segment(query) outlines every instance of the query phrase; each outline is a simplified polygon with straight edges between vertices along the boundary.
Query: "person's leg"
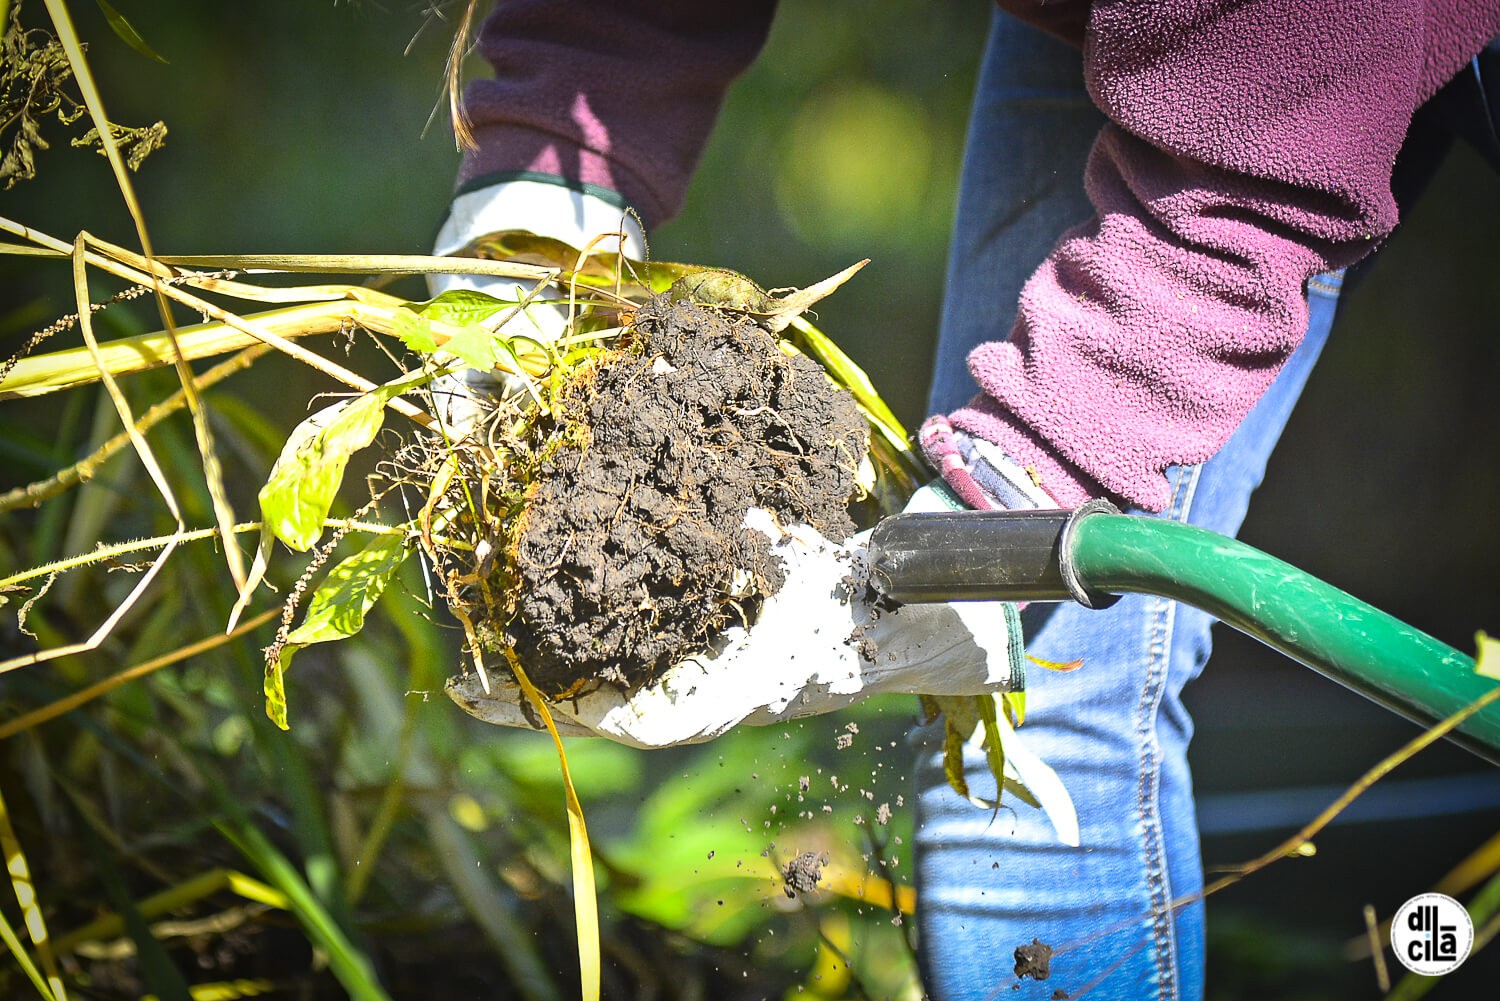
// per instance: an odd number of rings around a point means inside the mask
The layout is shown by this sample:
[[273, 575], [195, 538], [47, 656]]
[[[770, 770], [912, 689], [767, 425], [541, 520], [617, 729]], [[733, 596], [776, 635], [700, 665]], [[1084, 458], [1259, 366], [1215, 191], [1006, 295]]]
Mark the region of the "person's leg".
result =
[[[1197, 902], [1172, 911], [1168, 904], [1202, 889], [1202, 875], [1187, 749], [1193, 726], [1180, 698], [1183, 686], [1200, 672], [1209, 655], [1211, 618], [1202, 611], [1153, 596], [1127, 596], [1108, 609], [1095, 612], [1074, 604], [1032, 605], [1023, 615], [1029, 654], [1049, 662], [1084, 661], [1074, 673], [1032, 669], [1022, 739], [1058, 772], [1080, 812], [1081, 844], [1077, 850], [1058, 844], [1046, 816], [1011, 797], [997, 816], [975, 808], [947, 787], [936, 728], [919, 732], [916, 852], [920, 949], [925, 987], [935, 1000], [1049, 997], [1057, 989], [1094, 999], [1201, 998], [1203, 990], [1203, 905]], [[1174, 492], [1168, 516], [1231, 536], [1238, 530], [1268, 458], [1327, 336], [1337, 298], [1338, 277], [1316, 279], [1310, 290], [1311, 322], [1303, 344], [1229, 444], [1207, 464], [1171, 470]], [[1046, 985], [1029, 983], [1012, 995], [1014, 948], [1036, 938], [1056, 949]], [[993, 795], [985, 761], [973, 754], [965, 763], [971, 789]]]
[[[1202, 875], [1186, 748], [1193, 728], [1179, 698], [1184, 685], [1201, 670], [1210, 650], [1208, 615], [1157, 597], [1129, 596], [1103, 612], [1072, 605], [1032, 606], [1025, 616], [1028, 652], [1044, 661], [1084, 660], [1081, 670], [1065, 674], [1033, 669], [1023, 740], [1058, 772], [1079, 807], [1082, 843], [1078, 850], [1059, 845], [1045, 816], [1008, 796], [1006, 809], [994, 816], [969, 804], [947, 788], [935, 728], [919, 731], [916, 853], [920, 958], [926, 989], [935, 1000], [1050, 997], [1056, 989], [1102, 1001], [1106, 998], [1200, 998], [1204, 987], [1202, 903], [1171, 910], [1168, 903], [1201, 889]], [[1089, 114], [1075, 105], [1083, 95], [1076, 52], [1028, 28], [998, 20], [984, 71], [967, 153], [933, 407], [952, 407], [974, 392], [961, 360], [974, 343], [1007, 333], [1020, 286], [1065, 227], [1088, 217], [1080, 179], [1092, 131], [1083, 132]], [[1172, 469], [1173, 502], [1164, 515], [1232, 535], [1328, 332], [1337, 298], [1338, 277], [1315, 279], [1308, 292], [1312, 318], [1303, 345], [1228, 445], [1205, 465]], [[1051, 978], [1013, 993], [1013, 949], [1036, 938], [1055, 948]], [[977, 754], [966, 763], [972, 788], [994, 790]], [[1047, 174], [1031, 184], [1022, 168]]]

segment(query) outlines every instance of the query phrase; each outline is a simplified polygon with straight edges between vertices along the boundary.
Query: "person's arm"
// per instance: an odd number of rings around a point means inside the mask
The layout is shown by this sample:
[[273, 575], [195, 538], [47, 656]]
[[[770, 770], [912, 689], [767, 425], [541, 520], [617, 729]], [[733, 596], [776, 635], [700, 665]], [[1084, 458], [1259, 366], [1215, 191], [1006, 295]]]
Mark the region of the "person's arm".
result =
[[1094, 3], [1084, 41], [1085, 70], [1092, 95], [1110, 119], [1091, 156], [1085, 181], [1098, 216], [1067, 235], [1025, 287], [1011, 339], [980, 346], [969, 359], [982, 395], [949, 417], [953, 428], [996, 443], [1021, 466], [1031, 468], [1064, 507], [1104, 494], [1154, 510], [1166, 505], [1166, 466], [1204, 461], [1224, 444], [1296, 346], [1306, 323], [1305, 282], [1316, 273], [1348, 266], [1366, 254], [1396, 225], [1396, 208], [1389, 189], [1391, 168], [1413, 111], [1500, 29], [1500, 11], [1492, 0], [1262, 0], [1253, 3]]
[[475, 81], [466, 88], [465, 103], [479, 148], [465, 152], [459, 178], [460, 190], [536, 174], [564, 179], [578, 186], [615, 192], [655, 226], [677, 211], [730, 82], [750, 64], [764, 43], [775, 9], [774, 0], [732, 0], [720, 4], [685, 0], [592, 0], [561, 3], [550, 0], [503, 0], [479, 31], [478, 50], [493, 67], [494, 77]]

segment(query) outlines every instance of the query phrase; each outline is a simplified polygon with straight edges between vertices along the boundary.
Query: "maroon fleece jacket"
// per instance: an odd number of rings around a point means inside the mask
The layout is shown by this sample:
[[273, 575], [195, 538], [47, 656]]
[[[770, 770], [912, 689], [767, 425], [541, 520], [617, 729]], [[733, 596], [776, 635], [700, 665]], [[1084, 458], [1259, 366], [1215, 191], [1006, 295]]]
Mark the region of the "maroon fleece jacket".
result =
[[[1413, 112], [1500, 30], [1500, 0], [1053, 0], [1001, 0], [1002, 7], [1082, 46], [1082, 71], [1093, 99], [1110, 119], [1096, 142], [1084, 177], [1096, 218], [1067, 234], [1024, 288], [1015, 325], [970, 355], [980, 394], [950, 418], [954, 426], [995, 442], [1020, 463], [1036, 468], [1049, 492], [1068, 507], [1101, 494], [1156, 510], [1167, 502], [1166, 466], [1204, 461], [1222, 446], [1298, 344], [1306, 324], [1305, 282], [1314, 274], [1350, 265], [1371, 251], [1397, 222], [1389, 175]], [[770, 27], [774, 0], [703, 3], [674, 0], [502, 0], [481, 30], [480, 47], [496, 76], [473, 83], [465, 96], [480, 147], [464, 159], [461, 180], [539, 171], [615, 190], [654, 224], [676, 212], [730, 81], [754, 59]]]

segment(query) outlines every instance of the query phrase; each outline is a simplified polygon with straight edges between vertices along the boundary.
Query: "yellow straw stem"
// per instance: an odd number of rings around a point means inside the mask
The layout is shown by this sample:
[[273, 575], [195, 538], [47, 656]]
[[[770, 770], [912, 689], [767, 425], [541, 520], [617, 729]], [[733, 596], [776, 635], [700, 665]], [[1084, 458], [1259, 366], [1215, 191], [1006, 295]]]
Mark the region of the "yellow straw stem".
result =
[[564, 746], [545, 699], [529, 679], [511, 648], [506, 644], [503, 649], [518, 684], [542, 719], [554, 742], [559, 758], [564, 786], [569, 826], [575, 911], [583, 1001], [600, 1001], [601, 963], [597, 896], [591, 850], [583, 813], [571, 776]]

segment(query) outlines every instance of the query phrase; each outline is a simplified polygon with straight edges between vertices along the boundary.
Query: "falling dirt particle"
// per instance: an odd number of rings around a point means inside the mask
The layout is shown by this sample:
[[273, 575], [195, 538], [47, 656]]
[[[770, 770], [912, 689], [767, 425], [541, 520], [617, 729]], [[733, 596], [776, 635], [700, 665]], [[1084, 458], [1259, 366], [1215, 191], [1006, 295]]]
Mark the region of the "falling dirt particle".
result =
[[799, 776], [798, 783], [799, 791], [804, 793], [809, 791], [811, 782], [810, 776]]
[[877, 808], [876, 815], [877, 823], [883, 826], [887, 824], [892, 816], [892, 812], [889, 803], [883, 803]]
[[848, 749], [852, 744], [853, 740], [852, 735], [846, 734], [841, 734], [836, 737], [836, 748], [840, 750]]
[[1014, 967], [1015, 975], [1019, 978], [1030, 976], [1039, 981], [1047, 979], [1050, 975], [1050, 962], [1054, 948], [1034, 937], [1032, 943], [1018, 946], [1014, 951], [1015, 962]]
[[1051, 996], [1052, 1001], [1068, 1001], [1070, 995], [1063, 989], [1057, 988]]
[[716, 856], [716, 850], [710, 850], [707, 854], [707, 858], [711, 860]]
[[851, 721], [846, 724], [845, 729], [848, 733], [855, 734], [859, 733], [859, 728], [856, 722]]
[[789, 898], [793, 898], [799, 893], [808, 893], [815, 889], [822, 874], [822, 868], [828, 864], [830, 857], [826, 852], [821, 853], [809, 851], [801, 853], [784, 865], [782, 869], [784, 884], [784, 891]]

